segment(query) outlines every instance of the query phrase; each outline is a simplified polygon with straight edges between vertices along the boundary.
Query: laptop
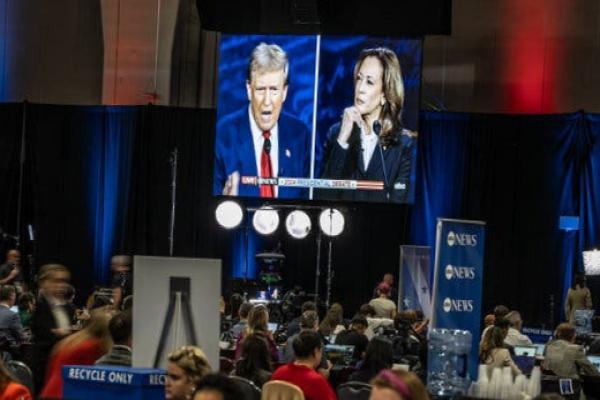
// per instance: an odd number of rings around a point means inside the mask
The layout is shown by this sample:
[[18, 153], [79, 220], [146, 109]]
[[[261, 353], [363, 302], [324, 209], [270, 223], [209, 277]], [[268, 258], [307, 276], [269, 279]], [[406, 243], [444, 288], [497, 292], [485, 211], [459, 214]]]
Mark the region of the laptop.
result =
[[590, 362], [592, 364], [596, 367], [599, 372], [600, 372], [600, 356], [596, 355], [588, 355], [587, 358]]
[[544, 354], [545, 348], [545, 344], [541, 343], [535, 343], [532, 345], [536, 347], [536, 356], [543, 356]]
[[329, 344], [325, 346], [325, 353], [329, 361], [335, 366], [347, 366], [352, 364], [355, 345], [341, 345]]
[[514, 349], [515, 356], [520, 356], [533, 357], [537, 354], [538, 350], [536, 346], [515, 346]]

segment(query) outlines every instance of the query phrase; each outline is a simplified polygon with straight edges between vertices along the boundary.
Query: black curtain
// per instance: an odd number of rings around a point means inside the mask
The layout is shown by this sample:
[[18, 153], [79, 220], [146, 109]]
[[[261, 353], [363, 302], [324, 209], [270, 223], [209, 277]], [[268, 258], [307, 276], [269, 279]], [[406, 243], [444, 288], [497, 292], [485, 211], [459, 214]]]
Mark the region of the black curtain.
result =
[[416, 243], [434, 246], [435, 222], [438, 217], [460, 218], [487, 221], [484, 268], [483, 311], [488, 314], [496, 304], [502, 304], [521, 311], [526, 324], [544, 324], [550, 327], [559, 321], [564, 289], [570, 285], [573, 270], [577, 269], [580, 257], [576, 244], [568, 233], [559, 228], [560, 215], [579, 216], [583, 229], [598, 232], [597, 222], [585, 223], [587, 211], [580, 205], [580, 200], [589, 205], [591, 186], [580, 186], [581, 166], [588, 163], [594, 144], [585, 123], [587, 117], [581, 113], [561, 115], [487, 115], [452, 113], [422, 113], [418, 158], [417, 197], [413, 211], [411, 240]]
[[186, 257], [220, 257], [223, 241], [221, 233], [216, 227], [214, 209], [217, 202], [211, 196], [214, 112], [207, 110], [148, 106], [142, 108], [134, 145], [135, 151], [132, 157], [133, 167], [128, 208], [129, 212], [127, 220], [122, 221], [126, 228], [126, 234], [122, 241], [124, 250], [130, 254], [169, 255], [169, 240], [174, 156], [177, 149], [176, 207], [174, 255]]
[[[0, 185], [2, 194], [0, 197], [0, 227], [4, 233], [13, 235], [17, 233], [17, 216], [20, 176], [21, 140], [23, 125], [23, 109], [22, 104], [0, 104]], [[9, 237], [4, 235], [0, 235], [0, 259], [4, 257], [6, 250], [15, 246], [15, 241]]]
[[[425, 113], [421, 116], [415, 205], [343, 204], [347, 227], [342, 235], [332, 240], [333, 288], [331, 301], [345, 304], [348, 316], [370, 297], [374, 286], [384, 273], [398, 271], [400, 244], [433, 245], [436, 217], [476, 219], [487, 221], [483, 309], [487, 312], [499, 302], [522, 311], [527, 323], [558, 323], [562, 294], [574, 270], [580, 269], [580, 250], [593, 246], [600, 235], [597, 221], [600, 153], [597, 143], [600, 117], [584, 113], [544, 116], [482, 115], [447, 113]], [[29, 104], [0, 104], [0, 122], [3, 128], [0, 150], [0, 185], [5, 189], [0, 199], [0, 226], [12, 234], [16, 229], [21, 133], [25, 127], [26, 147], [21, 236], [26, 239], [26, 225], [31, 224], [36, 228], [37, 265], [51, 261], [62, 261], [74, 271], [74, 284], [82, 290], [82, 300], [95, 283], [106, 284], [109, 255], [119, 253], [168, 256], [173, 160], [177, 149], [176, 215], [173, 256], [222, 258], [225, 287], [240, 262], [231, 255], [245, 247], [244, 229], [229, 232], [217, 226], [213, 213], [219, 200], [211, 195], [215, 110], [190, 109], [149, 106], [123, 107], [82, 107]], [[273, 237], [253, 238], [252, 253], [272, 249], [280, 242], [287, 258], [283, 269], [284, 285], [300, 284], [309, 292], [313, 291], [317, 254], [316, 217], [312, 233], [304, 240], [291, 239], [281, 227]], [[558, 228], [560, 215], [579, 215], [581, 228], [576, 235], [569, 235]], [[328, 237], [321, 238], [321, 291], [324, 285], [328, 254]], [[259, 202], [240, 199], [245, 206], [258, 206]]]

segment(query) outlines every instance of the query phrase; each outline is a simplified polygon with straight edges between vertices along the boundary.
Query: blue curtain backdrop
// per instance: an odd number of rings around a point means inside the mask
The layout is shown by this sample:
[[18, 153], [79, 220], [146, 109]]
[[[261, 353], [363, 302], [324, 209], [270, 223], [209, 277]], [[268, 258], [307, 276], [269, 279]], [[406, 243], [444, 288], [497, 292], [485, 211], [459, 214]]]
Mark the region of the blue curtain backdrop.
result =
[[[416, 200], [413, 206], [358, 204], [343, 205], [349, 216], [345, 232], [333, 242], [334, 283], [332, 301], [343, 301], [350, 313], [368, 298], [383, 273], [397, 270], [400, 244], [434, 245], [436, 217], [448, 217], [487, 221], [483, 311], [488, 312], [495, 304], [503, 303], [523, 311], [526, 322], [558, 322], [563, 295], [573, 273], [582, 268], [581, 251], [599, 245], [600, 148], [600, 116], [582, 113], [535, 116], [491, 115], [451, 113], [422, 113], [420, 123]], [[171, 184], [171, 157], [173, 149], [179, 149], [175, 256], [215, 257], [224, 259], [224, 277], [243, 276], [246, 256], [249, 262], [248, 277], [255, 277], [254, 253], [274, 248], [280, 240], [287, 256], [284, 272], [285, 284], [299, 284], [313, 291], [317, 240], [314, 232], [304, 241], [290, 240], [282, 229], [269, 238], [256, 237], [251, 229], [247, 254], [242, 230], [224, 231], [216, 226], [213, 213], [218, 200], [211, 196], [212, 157], [215, 111], [147, 106], [131, 107], [82, 107], [29, 104], [0, 104], [0, 121], [3, 127], [0, 149], [0, 185], [6, 189], [0, 200], [0, 220], [9, 231], [15, 228], [20, 139], [23, 128], [26, 134], [21, 236], [26, 239], [26, 224], [32, 224], [37, 232], [37, 265], [50, 261], [62, 261], [73, 270], [75, 285], [85, 292], [95, 283], [106, 283], [109, 255], [122, 251], [132, 254], [167, 255]], [[560, 215], [578, 216], [581, 230], [568, 232], [559, 230]], [[328, 255], [324, 250], [321, 256], [323, 268]], [[23, 245], [29, 250], [30, 243], [23, 239]]]
[[[484, 288], [484, 312], [489, 312], [496, 303], [539, 311], [545, 321], [556, 322], [574, 269], [581, 269], [581, 250], [598, 244], [598, 211], [600, 172], [593, 166], [599, 162], [600, 153], [597, 146], [598, 116], [579, 113], [562, 115], [526, 116], [461, 114], [457, 113], [423, 113], [418, 154], [417, 196], [412, 216], [411, 243], [435, 246], [436, 217], [445, 217], [483, 220], [487, 222]], [[578, 233], [561, 231], [558, 224], [560, 215], [579, 216], [581, 229]], [[499, 284], [506, 281], [509, 286]]]
[[26, 167], [23, 209], [22, 237], [26, 238], [25, 226], [30, 223], [36, 230], [38, 265], [48, 262], [61, 262], [72, 269], [73, 279], [85, 294], [92, 289], [92, 284], [106, 284], [108, 280], [110, 256], [122, 248], [121, 224], [125, 219], [130, 176], [129, 165], [132, 156], [131, 143], [136, 125], [138, 110], [134, 107], [96, 107], [45, 105], [32, 104], [26, 107]]
[[110, 258], [117, 251], [116, 240], [119, 227], [116, 222], [124, 220], [124, 212], [128, 199], [131, 168], [132, 143], [135, 124], [136, 109], [125, 107], [108, 107], [100, 109], [100, 119], [94, 127], [99, 130], [90, 138], [91, 143], [88, 148], [89, 172], [88, 189], [90, 210], [89, 214], [91, 231], [95, 233], [93, 237], [93, 273], [94, 282], [107, 284], [109, 277]]

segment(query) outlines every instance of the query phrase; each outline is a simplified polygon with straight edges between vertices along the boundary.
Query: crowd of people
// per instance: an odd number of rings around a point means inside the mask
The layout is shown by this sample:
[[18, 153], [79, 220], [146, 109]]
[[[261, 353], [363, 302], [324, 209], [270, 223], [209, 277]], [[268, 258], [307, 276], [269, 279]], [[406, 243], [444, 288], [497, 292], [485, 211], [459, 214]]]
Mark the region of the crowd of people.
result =
[[[132, 340], [131, 258], [126, 256], [113, 256], [111, 267], [114, 277], [111, 288], [96, 292], [87, 299], [84, 307], [78, 308], [75, 301], [76, 291], [70, 283], [71, 274], [68, 268], [60, 264], [46, 264], [39, 269], [35, 282], [29, 283], [24, 279], [18, 250], [12, 249], [7, 252], [6, 260], [0, 267], [0, 377], [0, 391], [2, 399], [25, 399], [35, 397], [53, 399], [63, 397], [62, 367], [66, 365], [112, 365], [131, 366]], [[30, 370], [31, 380], [27, 386], [18, 385], [11, 367], [15, 362], [22, 362]]]
[[[280, 390], [275, 382], [283, 382], [302, 393], [306, 400], [336, 398], [335, 388], [344, 382], [360, 382], [371, 385], [371, 399], [429, 399], [425, 386], [427, 366], [427, 339], [428, 321], [420, 310], [398, 310], [392, 298], [395, 294], [393, 275], [387, 273], [374, 290], [372, 299], [361, 306], [351, 318], [344, 314], [344, 307], [336, 302], [319, 317], [319, 306], [310, 300], [291, 308], [275, 330], [270, 330], [268, 305], [247, 303], [238, 293], [233, 295], [227, 305], [229, 315], [223, 317], [229, 324], [222, 324], [222, 338], [230, 338], [232, 369], [213, 370], [203, 351], [195, 346], [185, 346], [168, 355], [165, 397], [173, 400], [196, 399], [245, 399], [241, 380], [268, 393]], [[132, 283], [131, 260], [128, 256], [115, 256], [112, 260], [113, 281], [110, 289], [97, 290], [80, 310], [74, 305], [75, 291], [70, 284], [70, 271], [60, 263], [41, 266], [37, 276], [35, 293], [22, 277], [19, 252], [11, 249], [0, 269], [0, 350], [0, 391], [2, 399], [61, 398], [63, 394], [62, 367], [66, 365], [101, 365], [132, 366]], [[567, 321], [557, 326], [554, 339], [546, 344], [542, 366], [544, 373], [576, 379], [584, 375], [600, 376], [597, 368], [587, 360], [583, 346], [576, 342], [576, 331], [571, 321], [576, 309], [591, 308], [589, 291], [578, 277], [567, 299], [566, 312]], [[478, 350], [480, 363], [488, 366], [489, 374], [496, 367], [509, 367], [515, 376], [523, 373], [515, 361], [515, 347], [532, 345], [531, 339], [521, 332], [523, 321], [520, 313], [499, 304], [485, 319]], [[336, 369], [326, 350], [328, 345], [352, 347], [351, 361]], [[22, 385], [11, 370], [11, 360], [21, 360], [32, 369], [33, 385]]]
[[[355, 346], [352, 358], [357, 364], [351, 379], [375, 385], [373, 395], [394, 393], [400, 400], [419, 377], [391, 370], [394, 363], [394, 339], [389, 332], [395, 332], [399, 319], [410, 320], [415, 327], [420, 323], [416, 313], [398, 312], [390, 299], [393, 281], [388, 276], [376, 287], [373, 301], [363, 306], [352, 319], [345, 319], [342, 304], [333, 304], [320, 320], [318, 306], [311, 301], [304, 302], [293, 319], [274, 332], [269, 330], [269, 309], [264, 305], [253, 305], [242, 300], [240, 296], [232, 296], [229, 306], [234, 315], [228, 329], [234, 347], [234, 366], [230, 377], [212, 369], [203, 351], [197, 347], [185, 346], [168, 355], [165, 388], [166, 399], [238, 399], [245, 398], [234, 378], [247, 380], [258, 388], [277, 391], [273, 381], [284, 381], [303, 393], [306, 399], [333, 399], [337, 397], [329, 380], [333, 365], [325, 353], [325, 344], [332, 343]], [[63, 397], [62, 367], [66, 365], [101, 365], [132, 366], [132, 280], [131, 257], [116, 256], [111, 259], [112, 282], [109, 288], [98, 288], [81, 309], [76, 306], [76, 291], [70, 283], [71, 276], [68, 268], [60, 264], [49, 264], [41, 266], [33, 283], [24, 279], [18, 250], [11, 249], [0, 269], [0, 348], [2, 355], [0, 362], [0, 391], [2, 399], [27, 399], [32, 398], [55, 399]], [[10, 365], [16, 361], [23, 361], [31, 370], [32, 382], [20, 383]], [[422, 332], [415, 332], [416, 342], [423, 339]]]
[[[592, 345], [586, 350], [583, 344], [577, 341], [576, 329], [573, 323], [576, 309], [592, 309], [591, 296], [583, 278], [578, 276], [574, 281], [573, 287], [569, 292], [566, 300], [565, 309], [566, 322], [560, 323], [556, 328], [553, 336], [544, 346], [543, 354], [538, 357], [539, 364], [544, 374], [581, 381], [582, 377], [600, 377], [600, 373], [597, 367], [590, 362], [586, 355], [600, 354]], [[479, 348], [479, 360], [481, 364], [487, 365], [487, 369], [490, 376], [494, 368], [510, 367], [513, 377], [523, 373], [514, 361], [517, 356], [514, 349], [520, 346], [532, 346], [533, 342], [529, 337], [521, 332], [523, 322], [520, 313], [515, 310], [509, 310], [505, 305], [497, 305], [491, 313], [484, 318], [485, 327], [482, 333]]]
[[[398, 311], [394, 302], [390, 299], [394, 291], [392, 274], [386, 274], [382, 282], [375, 287], [372, 300], [362, 305], [354, 315], [348, 319], [341, 304], [335, 303], [323, 312], [323, 318], [319, 319], [319, 306], [312, 301], [305, 301], [299, 304], [295, 314], [281, 324], [276, 331], [269, 331], [269, 310], [266, 305], [240, 301], [234, 293], [229, 310], [230, 324], [225, 326], [222, 338], [229, 338], [234, 365], [230, 375], [253, 382], [258, 388], [270, 389], [270, 382], [283, 381], [298, 387], [307, 400], [336, 398], [335, 387], [344, 382], [358, 382], [372, 385], [371, 399], [402, 399], [408, 396], [415, 400], [429, 399], [424, 384], [427, 357], [426, 336], [428, 322], [420, 311], [408, 310]], [[338, 346], [353, 346], [350, 364], [334, 365], [325, 348], [334, 344]], [[397, 364], [403, 364], [400, 370]]]

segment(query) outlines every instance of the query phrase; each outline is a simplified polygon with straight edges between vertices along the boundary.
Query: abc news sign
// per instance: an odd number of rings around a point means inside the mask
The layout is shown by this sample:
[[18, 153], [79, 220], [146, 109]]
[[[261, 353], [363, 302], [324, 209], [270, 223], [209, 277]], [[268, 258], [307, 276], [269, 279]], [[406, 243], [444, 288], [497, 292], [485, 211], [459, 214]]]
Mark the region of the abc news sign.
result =
[[[445, 276], [447, 280], [457, 279], [460, 280], [475, 280], [475, 267], [455, 266], [448, 264], [445, 269]], [[474, 308], [472, 299], [452, 299], [448, 297], [443, 300], [443, 309], [446, 313], [453, 312], [464, 312], [468, 313], [473, 312]], [[447, 243], [449, 247], [458, 246], [466, 246], [473, 247], [478, 244], [478, 239], [476, 234], [457, 233], [450, 231], [447, 237]]]
[[444, 299], [443, 308], [446, 313], [453, 312], [465, 312], [469, 313], [473, 311], [474, 308], [472, 299], [451, 299], [448, 297]]
[[459, 233], [457, 234], [450, 230], [447, 237], [447, 242], [448, 246], [452, 247], [456, 245], [461, 246], [475, 246], [478, 244], [477, 239], [478, 241], [477, 235], [473, 234]]

